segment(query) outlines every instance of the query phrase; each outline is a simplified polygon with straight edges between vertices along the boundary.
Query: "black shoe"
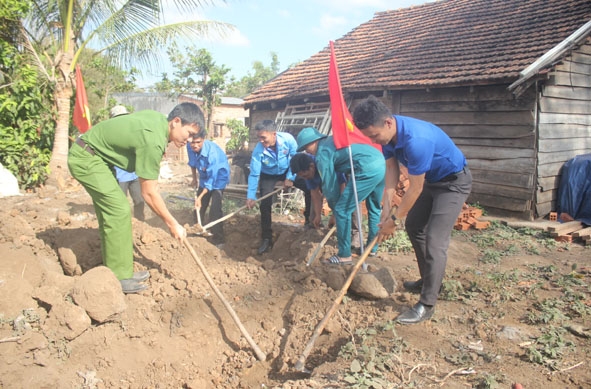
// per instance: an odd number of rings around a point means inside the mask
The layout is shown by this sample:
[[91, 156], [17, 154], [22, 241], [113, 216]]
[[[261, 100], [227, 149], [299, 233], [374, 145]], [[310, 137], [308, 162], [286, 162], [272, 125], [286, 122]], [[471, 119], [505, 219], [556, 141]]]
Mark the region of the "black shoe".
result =
[[263, 239], [261, 245], [258, 250], [258, 254], [260, 255], [268, 251], [272, 248], [272, 243], [271, 239]]
[[415, 304], [412, 308], [405, 312], [399, 315], [396, 319], [396, 321], [402, 324], [415, 324], [429, 319], [433, 316], [434, 310], [433, 306], [429, 307], [419, 302], [420, 303]]
[[412, 293], [420, 293], [422, 289], [423, 283], [423, 281], [424, 280], [420, 279], [416, 281], [407, 281], [403, 282], [403, 288]]

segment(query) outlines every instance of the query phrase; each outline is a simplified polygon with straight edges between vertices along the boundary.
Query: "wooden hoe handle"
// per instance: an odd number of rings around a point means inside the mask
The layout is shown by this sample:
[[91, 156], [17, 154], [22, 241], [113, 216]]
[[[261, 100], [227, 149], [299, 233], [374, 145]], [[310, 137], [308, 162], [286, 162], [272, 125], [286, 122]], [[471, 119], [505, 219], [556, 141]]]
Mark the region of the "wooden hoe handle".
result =
[[266, 361], [266, 354], [259, 348], [242, 324], [235, 312], [219, 290], [210, 276], [194, 250], [186, 238], [184, 238], [183, 242], [185, 246], [189, 251], [211, 287], [217, 296], [221, 301], [239, 329], [242, 334], [246, 339], [260, 361]]
[[347, 292], [355, 276], [369, 255], [372, 249], [377, 242], [379, 234], [370, 242], [359, 260], [352, 269], [345, 283], [342, 287], [337, 297], [323, 318], [318, 324], [314, 330], [313, 334], [301, 355], [295, 365], [295, 369], [301, 372], [305, 371], [305, 362], [311, 351], [316, 340], [322, 332], [328, 321], [332, 315], [336, 310]]

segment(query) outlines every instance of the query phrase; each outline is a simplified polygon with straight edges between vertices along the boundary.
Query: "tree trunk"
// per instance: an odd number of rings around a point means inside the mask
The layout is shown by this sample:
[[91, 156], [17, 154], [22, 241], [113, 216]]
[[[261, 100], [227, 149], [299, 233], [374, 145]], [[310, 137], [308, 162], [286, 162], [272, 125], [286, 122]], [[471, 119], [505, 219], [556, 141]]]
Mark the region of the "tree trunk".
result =
[[73, 83], [71, 77], [70, 68], [73, 56], [73, 49], [72, 52], [66, 54], [61, 57], [61, 61], [56, 65], [56, 88], [54, 96], [57, 113], [57, 118], [55, 135], [49, 167], [50, 167], [50, 174], [48, 182], [57, 186], [59, 190], [64, 189], [66, 180], [70, 177], [67, 165], [67, 158], [69, 147], [69, 125], [71, 117], [71, 99], [73, 92]]

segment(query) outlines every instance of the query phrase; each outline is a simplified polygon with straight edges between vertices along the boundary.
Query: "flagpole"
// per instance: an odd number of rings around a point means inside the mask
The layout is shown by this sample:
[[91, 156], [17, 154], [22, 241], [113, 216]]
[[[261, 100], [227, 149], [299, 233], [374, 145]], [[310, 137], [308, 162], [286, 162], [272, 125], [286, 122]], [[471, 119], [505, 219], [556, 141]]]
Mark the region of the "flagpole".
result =
[[[360, 252], [362, 253], [364, 252], [363, 233], [361, 209], [359, 202], [354, 171], [354, 165], [352, 156], [352, 152], [351, 145], [348, 145], [348, 149], [350, 165], [351, 175], [350, 175], [352, 182], [353, 189], [355, 201], [356, 210], [357, 218], [358, 231], [360, 246]], [[363, 262], [363, 270], [366, 271], [367, 269], [367, 264]]]

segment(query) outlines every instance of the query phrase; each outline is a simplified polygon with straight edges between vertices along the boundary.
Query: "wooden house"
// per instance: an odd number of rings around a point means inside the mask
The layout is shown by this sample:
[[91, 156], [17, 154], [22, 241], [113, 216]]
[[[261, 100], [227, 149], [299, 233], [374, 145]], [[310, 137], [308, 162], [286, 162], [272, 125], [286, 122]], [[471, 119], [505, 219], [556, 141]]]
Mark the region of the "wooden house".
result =
[[[414, 117], [435, 123], [450, 135], [466, 156], [474, 178], [473, 190], [468, 202], [481, 204], [492, 214], [531, 219], [544, 216], [554, 209], [561, 168], [564, 162], [577, 155], [591, 153], [591, 0], [442, 0], [408, 8], [376, 13], [372, 19], [360, 25], [334, 42], [343, 92], [352, 110], [356, 101], [372, 94], [378, 96], [391, 107], [393, 113]], [[275, 119], [282, 129], [296, 134], [302, 128], [311, 125], [330, 132], [330, 115], [328, 95], [329, 42], [325, 49], [279, 75], [245, 98], [245, 108], [250, 108], [250, 123], [265, 119]]]

